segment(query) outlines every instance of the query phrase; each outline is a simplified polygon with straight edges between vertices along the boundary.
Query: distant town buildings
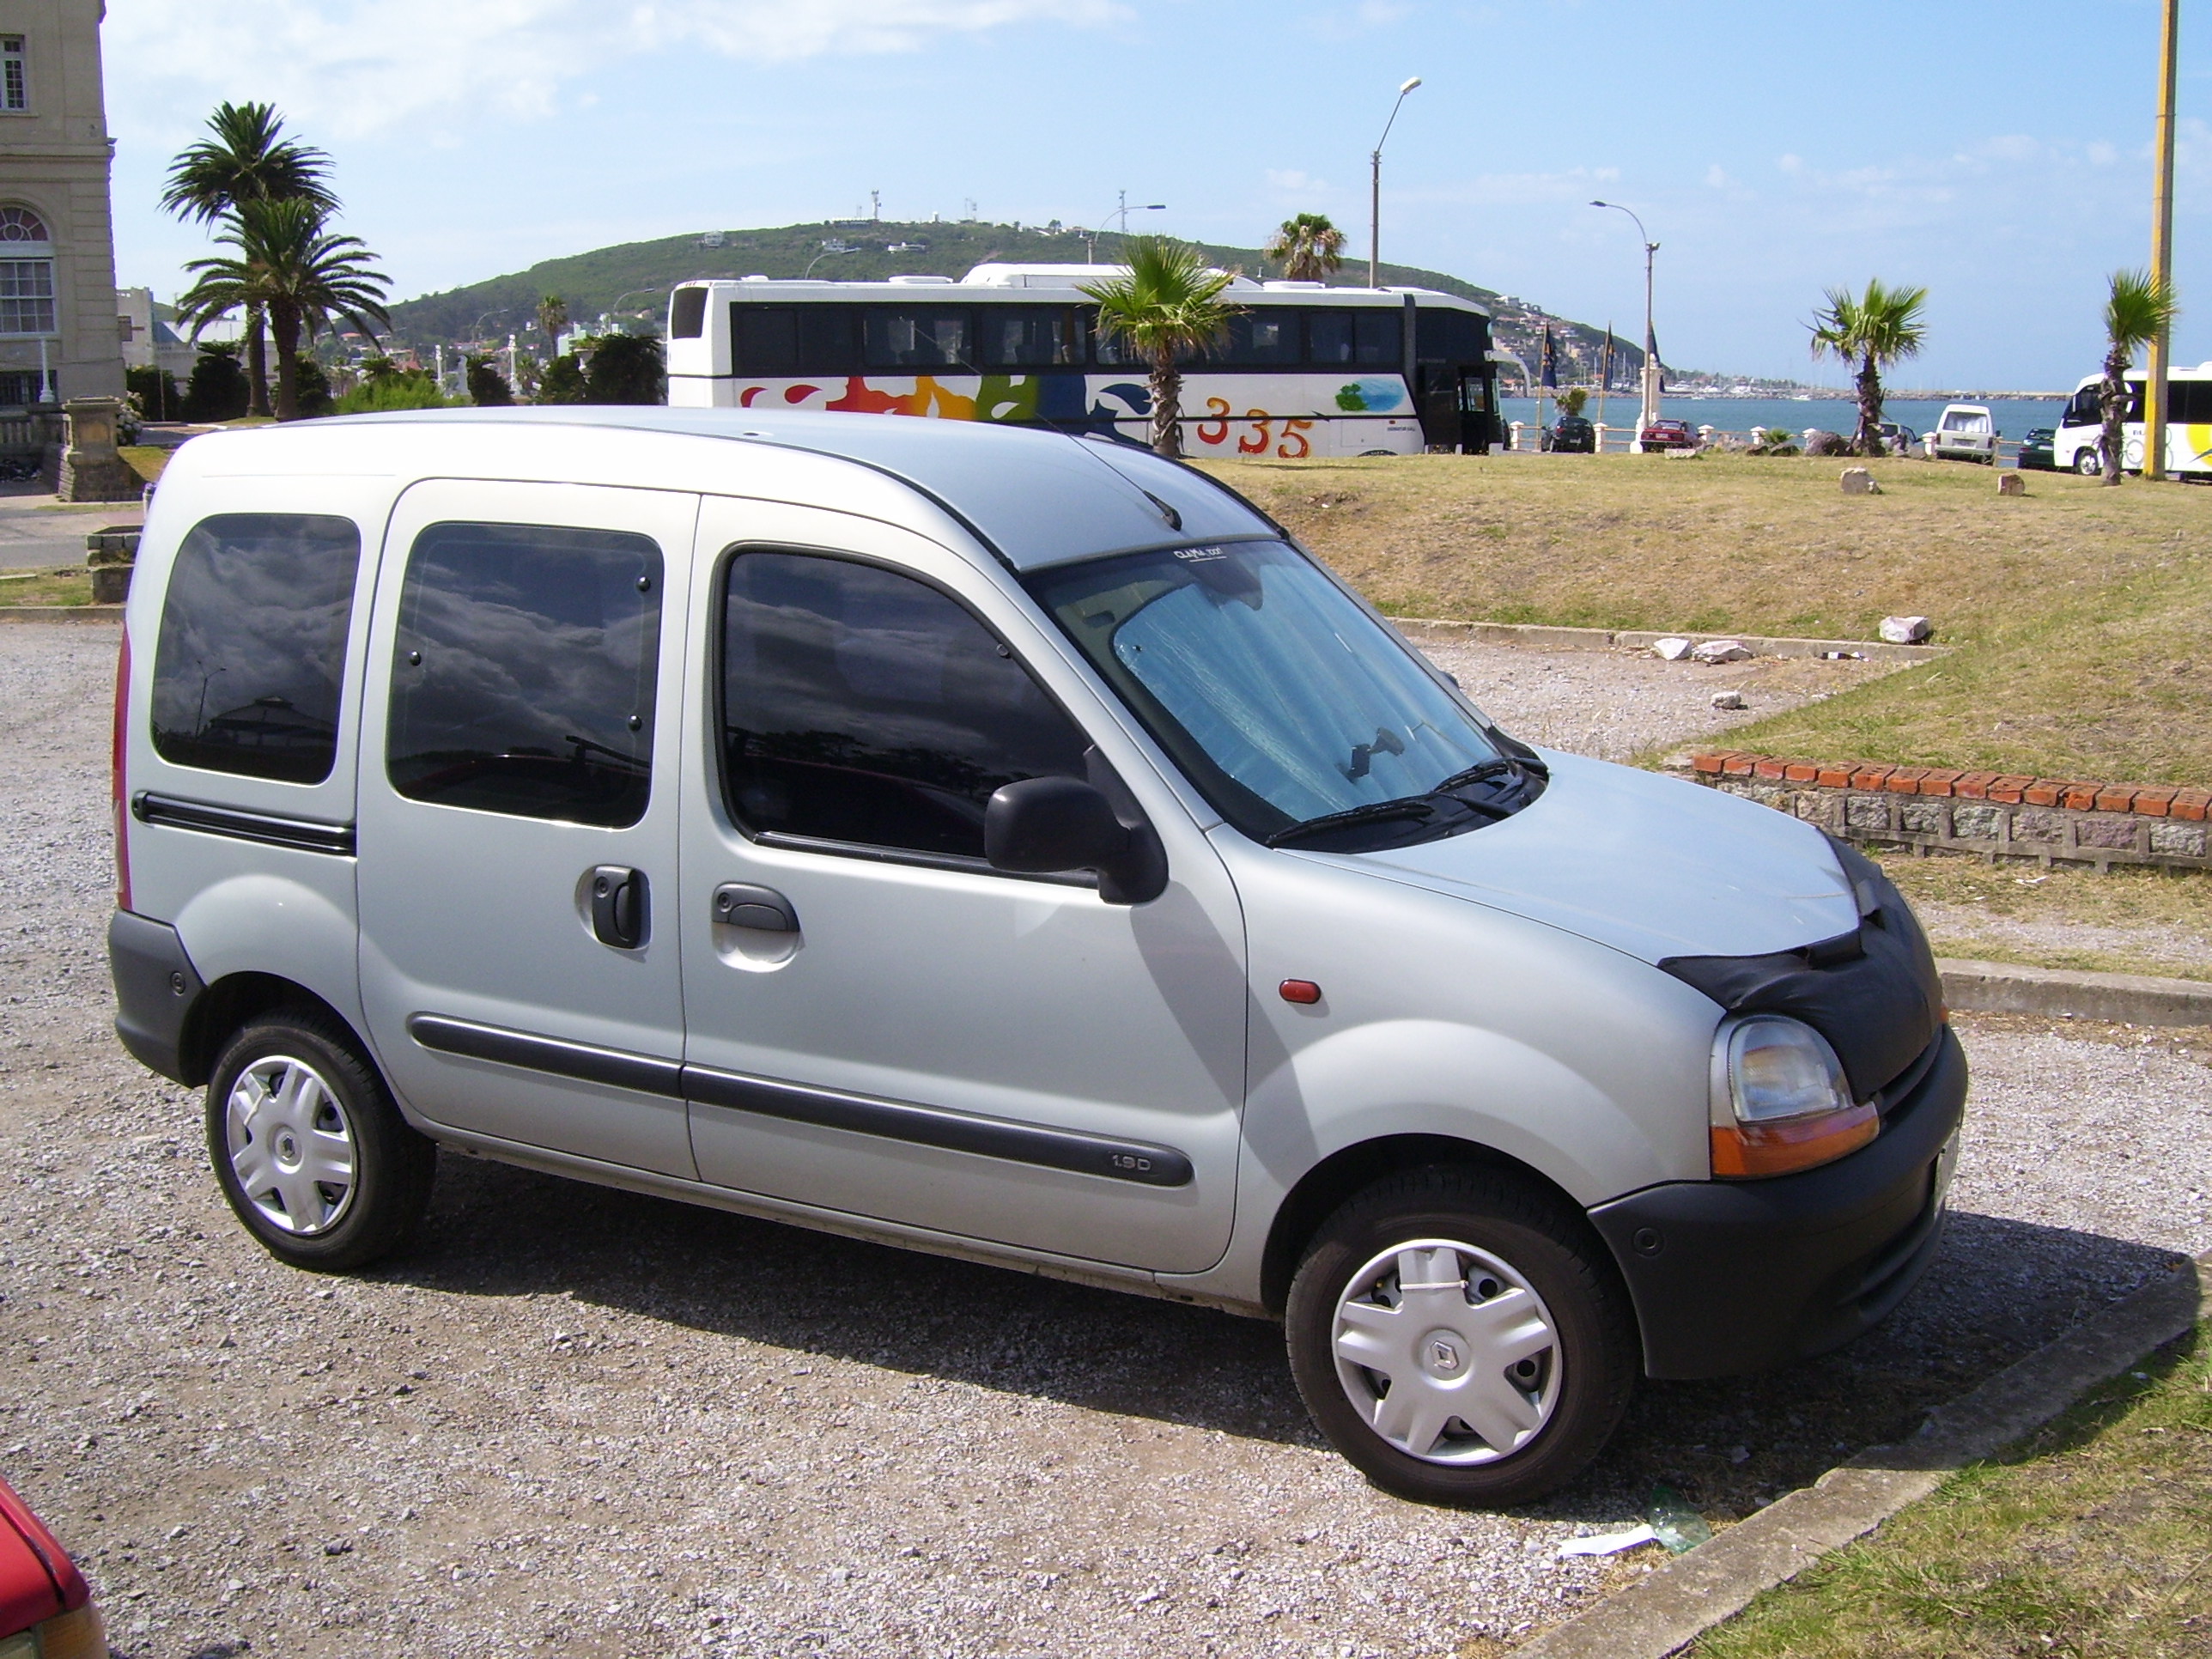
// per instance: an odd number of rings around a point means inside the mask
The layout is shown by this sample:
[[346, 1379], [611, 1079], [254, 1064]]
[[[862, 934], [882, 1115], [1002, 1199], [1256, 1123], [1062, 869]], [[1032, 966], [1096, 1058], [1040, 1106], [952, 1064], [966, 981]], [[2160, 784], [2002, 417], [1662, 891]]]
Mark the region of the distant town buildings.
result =
[[15, 408], [88, 396], [120, 396], [124, 390], [123, 328], [115, 287], [110, 195], [112, 147], [105, 121], [100, 37], [105, 0], [0, 0], [0, 407]]

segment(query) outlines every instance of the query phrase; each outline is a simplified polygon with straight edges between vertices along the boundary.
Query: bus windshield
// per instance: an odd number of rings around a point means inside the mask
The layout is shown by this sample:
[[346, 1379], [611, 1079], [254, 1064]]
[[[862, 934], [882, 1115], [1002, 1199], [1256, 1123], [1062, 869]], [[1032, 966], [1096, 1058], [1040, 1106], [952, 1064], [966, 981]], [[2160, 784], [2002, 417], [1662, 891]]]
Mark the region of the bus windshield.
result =
[[1030, 590], [1227, 820], [1257, 840], [1352, 852], [1436, 838], [1495, 821], [1535, 798], [1545, 775], [1533, 753], [1484, 725], [1413, 658], [1406, 646], [1299, 552], [1277, 541], [1157, 550], [1039, 572], [1029, 579]]

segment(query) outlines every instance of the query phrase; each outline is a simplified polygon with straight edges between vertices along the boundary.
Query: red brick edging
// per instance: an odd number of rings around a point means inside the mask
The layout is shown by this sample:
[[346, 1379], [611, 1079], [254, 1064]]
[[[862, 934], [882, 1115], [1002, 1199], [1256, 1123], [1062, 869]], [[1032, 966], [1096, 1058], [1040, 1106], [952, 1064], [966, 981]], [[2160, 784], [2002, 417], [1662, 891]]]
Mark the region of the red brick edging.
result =
[[2212, 811], [2212, 790], [2180, 787], [2136, 785], [1867, 763], [1820, 763], [1735, 750], [1699, 750], [1692, 756], [1692, 768], [1698, 774], [1811, 784], [1822, 787], [1976, 799], [2087, 811], [2124, 812], [2203, 822]]
[[2101, 869], [2120, 862], [2212, 870], [2212, 790], [1866, 763], [1822, 762], [1717, 748], [1696, 751], [1690, 757], [1690, 773], [1700, 782], [1754, 799], [1853, 840], [2000, 857], [2090, 863]]

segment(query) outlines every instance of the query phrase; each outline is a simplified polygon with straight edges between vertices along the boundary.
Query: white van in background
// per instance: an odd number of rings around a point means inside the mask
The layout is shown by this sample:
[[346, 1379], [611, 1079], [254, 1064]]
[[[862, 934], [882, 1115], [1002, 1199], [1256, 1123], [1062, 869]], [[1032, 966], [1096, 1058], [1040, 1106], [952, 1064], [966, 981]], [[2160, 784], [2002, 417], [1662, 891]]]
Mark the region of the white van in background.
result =
[[1926, 434], [1925, 446], [1929, 459], [1966, 460], [1994, 465], [1996, 454], [1997, 434], [1990, 410], [1984, 405], [1951, 404], [1945, 407], [1936, 427]]

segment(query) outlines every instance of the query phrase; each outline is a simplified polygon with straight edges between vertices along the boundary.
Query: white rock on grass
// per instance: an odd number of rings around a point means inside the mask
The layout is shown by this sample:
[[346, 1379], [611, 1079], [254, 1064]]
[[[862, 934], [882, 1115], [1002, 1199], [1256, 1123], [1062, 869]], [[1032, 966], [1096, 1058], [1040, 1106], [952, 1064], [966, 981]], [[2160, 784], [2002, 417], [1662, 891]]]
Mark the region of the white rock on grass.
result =
[[1690, 639], [1679, 636], [1669, 636], [1655, 641], [1650, 648], [1653, 655], [1662, 660], [1679, 661], [1690, 654], [1693, 643]]
[[1847, 495], [1875, 495], [1883, 493], [1869, 469], [1862, 466], [1844, 468], [1840, 475], [1841, 492]]
[[1713, 664], [1746, 660], [1754, 654], [1739, 641], [1733, 639], [1717, 639], [1706, 641], [1695, 646], [1690, 653], [1693, 659], [1702, 663]]
[[1933, 630], [1931, 620], [1923, 616], [1890, 616], [1883, 618], [1879, 625], [1879, 636], [1884, 641], [1894, 643], [1917, 643], [1929, 641], [1932, 636]]
[[1711, 700], [1712, 708], [1717, 710], [1737, 711], [1747, 709], [1748, 705], [1742, 693], [1736, 690], [1725, 690], [1714, 693]]

